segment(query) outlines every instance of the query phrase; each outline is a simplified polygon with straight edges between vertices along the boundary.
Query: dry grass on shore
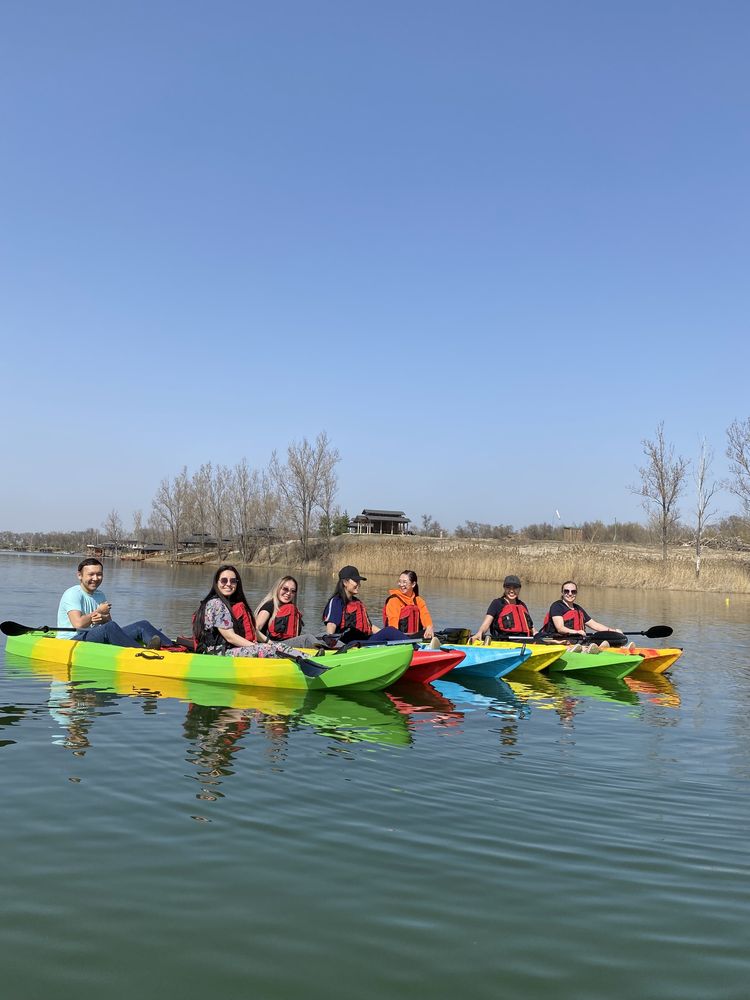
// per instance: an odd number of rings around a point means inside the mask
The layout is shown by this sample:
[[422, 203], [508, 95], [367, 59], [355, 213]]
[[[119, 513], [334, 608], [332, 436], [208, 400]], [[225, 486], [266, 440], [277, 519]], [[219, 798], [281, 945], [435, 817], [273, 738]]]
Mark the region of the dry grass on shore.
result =
[[526, 583], [557, 584], [568, 578], [584, 581], [589, 586], [733, 593], [750, 593], [750, 557], [742, 553], [704, 552], [700, 579], [696, 581], [694, 551], [689, 548], [671, 548], [665, 565], [659, 548], [599, 543], [534, 542], [521, 544], [487, 540], [446, 538], [359, 536], [350, 536], [335, 538], [331, 553], [331, 570], [348, 563], [358, 566], [362, 573], [396, 576], [403, 568], [412, 568], [421, 576], [447, 579], [500, 581], [507, 573], [517, 573]]

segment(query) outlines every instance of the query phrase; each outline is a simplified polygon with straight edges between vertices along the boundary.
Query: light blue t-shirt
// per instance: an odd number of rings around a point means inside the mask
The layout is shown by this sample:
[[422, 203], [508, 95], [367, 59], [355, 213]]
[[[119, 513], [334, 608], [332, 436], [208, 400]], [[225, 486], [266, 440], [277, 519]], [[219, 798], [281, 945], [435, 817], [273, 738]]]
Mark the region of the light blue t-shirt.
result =
[[[87, 593], [80, 585], [75, 585], [64, 592], [60, 600], [57, 617], [57, 628], [71, 628], [71, 622], [68, 616], [69, 611], [76, 610], [84, 614], [88, 614], [94, 611], [100, 603], [106, 602], [107, 598], [102, 591], [98, 589], [92, 594]], [[72, 639], [75, 632], [57, 633], [57, 638], [64, 639]]]

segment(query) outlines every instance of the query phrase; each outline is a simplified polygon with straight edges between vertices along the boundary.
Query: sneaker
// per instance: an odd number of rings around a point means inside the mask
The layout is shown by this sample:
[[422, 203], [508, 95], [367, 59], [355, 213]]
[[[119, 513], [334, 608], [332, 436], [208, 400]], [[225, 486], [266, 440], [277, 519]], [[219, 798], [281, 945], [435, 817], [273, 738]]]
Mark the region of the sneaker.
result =
[[441, 647], [441, 643], [440, 639], [436, 635], [429, 641], [429, 650], [439, 650]]
[[147, 641], [145, 648], [153, 650], [161, 650], [161, 641], [159, 637], [155, 635]]
[[605, 640], [599, 643], [599, 649], [605, 649], [610, 648], [610, 644], [609, 641]]

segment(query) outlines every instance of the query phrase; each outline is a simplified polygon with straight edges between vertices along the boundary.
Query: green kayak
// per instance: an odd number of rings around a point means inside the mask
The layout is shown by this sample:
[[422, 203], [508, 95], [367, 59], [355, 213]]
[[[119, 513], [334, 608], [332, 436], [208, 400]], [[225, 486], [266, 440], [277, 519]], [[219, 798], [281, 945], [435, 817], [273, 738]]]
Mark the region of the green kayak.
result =
[[643, 661], [643, 657], [639, 655], [627, 655], [603, 650], [596, 654], [567, 651], [549, 665], [549, 672], [580, 673], [594, 673], [614, 679], [621, 679], [633, 672]]

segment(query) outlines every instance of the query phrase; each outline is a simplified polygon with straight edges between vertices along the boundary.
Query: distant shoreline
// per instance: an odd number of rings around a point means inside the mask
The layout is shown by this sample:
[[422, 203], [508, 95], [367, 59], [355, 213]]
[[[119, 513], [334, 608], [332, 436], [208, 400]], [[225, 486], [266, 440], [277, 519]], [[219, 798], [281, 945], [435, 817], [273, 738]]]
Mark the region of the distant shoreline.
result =
[[[406, 568], [414, 569], [420, 577], [436, 579], [501, 581], [508, 572], [518, 574], [525, 583], [556, 585], [569, 577], [587, 586], [618, 587], [633, 589], [750, 594], [750, 553], [703, 551], [700, 579], [695, 578], [695, 553], [690, 547], [670, 547], [666, 564], [662, 561], [661, 548], [613, 543], [569, 543], [554, 541], [515, 542], [448, 537], [340, 535], [326, 542], [316, 541], [313, 547], [315, 558], [306, 564], [300, 563], [295, 542], [273, 546], [270, 563], [265, 549], [262, 558], [247, 562], [240, 561], [237, 552], [221, 557], [238, 565], [269, 570], [334, 573], [342, 565], [353, 564], [364, 574], [394, 576]], [[176, 561], [181, 565], [218, 566], [216, 551]], [[173, 560], [162, 554], [139, 560], [144, 565], [165, 565]], [[38, 555], [42, 553], [6, 551], [8, 555]], [[59, 553], [59, 557], [77, 558], [77, 553]]]

